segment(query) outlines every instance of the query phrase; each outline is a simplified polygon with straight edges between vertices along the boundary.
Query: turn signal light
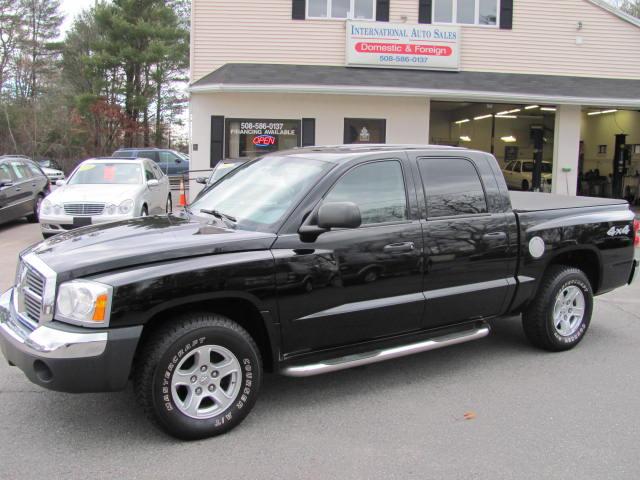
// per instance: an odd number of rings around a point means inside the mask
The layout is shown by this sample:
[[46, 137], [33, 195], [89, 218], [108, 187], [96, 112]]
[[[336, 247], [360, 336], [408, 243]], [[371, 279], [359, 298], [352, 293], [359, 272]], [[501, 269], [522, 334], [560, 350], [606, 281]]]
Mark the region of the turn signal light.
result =
[[636, 247], [640, 247], [640, 220], [636, 219], [634, 219], [634, 224], [633, 222], [634, 230], [634, 246]]
[[103, 322], [105, 318], [108, 299], [107, 295], [103, 294], [104, 295], [99, 295], [95, 303], [94, 313], [92, 319], [94, 321], [99, 322]]

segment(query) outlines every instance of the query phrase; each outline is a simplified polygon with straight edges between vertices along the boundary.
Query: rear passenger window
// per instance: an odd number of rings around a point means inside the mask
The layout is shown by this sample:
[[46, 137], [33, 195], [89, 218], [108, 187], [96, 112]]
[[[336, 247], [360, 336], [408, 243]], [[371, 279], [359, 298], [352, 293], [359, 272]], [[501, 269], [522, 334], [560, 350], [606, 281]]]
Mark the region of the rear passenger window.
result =
[[139, 151], [137, 155], [137, 157], [142, 158], [147, 158], [157, 163], [159, 160], [159, 156], [157, 151]]
[[428, 159], [419, 159], [418, 164], [425, 190], [427, 205], [427, 217], [432, 218], [487, 213], [487, 204], [481, 181], [473, 164], [469, 160], [454, 158], [430, 158]]
[[360, 208], [362, 219], [362, 225], [370, 224], [403, 221], [407, 219], [407, 202], [402, 168], [398, 161], [383, 161], [361, 165], [354, 168], [339, 179], [325, 198], [323, 202], [353, 202]]

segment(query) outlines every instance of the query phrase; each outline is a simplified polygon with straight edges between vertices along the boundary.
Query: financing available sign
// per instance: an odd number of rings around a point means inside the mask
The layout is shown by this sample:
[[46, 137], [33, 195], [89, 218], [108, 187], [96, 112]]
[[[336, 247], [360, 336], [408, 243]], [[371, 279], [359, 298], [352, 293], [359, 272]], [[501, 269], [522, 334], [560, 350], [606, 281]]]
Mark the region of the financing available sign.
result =
[[456, 26], [439, 26], [420, 24], [395, 24], [383, 22], [347, 22], [346, 45], [346, 65], [353, 66], [384, 67], [433, 70], [459, 70], [460, 46], [460, 28]]

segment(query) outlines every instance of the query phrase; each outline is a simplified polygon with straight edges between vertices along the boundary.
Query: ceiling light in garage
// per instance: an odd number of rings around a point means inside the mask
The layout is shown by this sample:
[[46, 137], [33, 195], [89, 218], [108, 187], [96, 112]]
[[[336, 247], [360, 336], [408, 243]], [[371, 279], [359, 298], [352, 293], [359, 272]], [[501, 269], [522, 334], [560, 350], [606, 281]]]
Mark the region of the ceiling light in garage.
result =
[[556, 108], [552, 107], [541, 107], [542, 112], [543, 111], [547, 111], [554, 112], [556, 111]]
[[494, 115], [490, 114], [487, 114], [489, 115], [483, 115], [475, 117], [474, 116], [474, 120], [480, 120], [492, 117]]
[[471, 140], [472, 139], [468, 136], [460, 136], [460, 140], [466, 142], [470, 142]]
[[496, 118], [507, 119], [515, 119], [519, 118], [515, 115], [499, 115], [501, 116], [496, 116]]
[[515, 137], [511, 135], [509, 136], [507, 136], [501, 137], [501, 140], [507, 143], [512, 143], [517, 141], [516, 137]]
[[539, 105], [530, 105], [525, 107], [525, 110], [529, 110], [539, 108]]
[[464, 119], [462, 120], [456, 121], [455, 124], [461, 124], [466, 123], [470, 121], [470, 119]]

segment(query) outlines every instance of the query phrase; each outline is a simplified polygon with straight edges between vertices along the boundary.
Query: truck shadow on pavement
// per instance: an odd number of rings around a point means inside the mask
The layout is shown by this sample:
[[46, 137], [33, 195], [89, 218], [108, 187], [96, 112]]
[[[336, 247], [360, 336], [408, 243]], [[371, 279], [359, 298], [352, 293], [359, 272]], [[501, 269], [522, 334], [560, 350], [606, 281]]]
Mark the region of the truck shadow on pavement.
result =
[[[388, 393], [399, 389], [413, 388], [422, 389], [426, 392], [446, 386], [450, 382], [464, 381], [465, 375], [477, 376], [498, 362], [505, 364], [518, 357], [526, 357], [542, 354], [527, 343], [521, 328], [519, 316], [493, 321], [491, 334], [485, 339], [377, 364], [309, 378], [291, 378], [269, 374], [264, 377], [261, 395], [253, 411], [241, 426], [223, 437], [250, 435], [253, 430], [264, 431], [266, 425], [273, 425], [280, 418], [307, 414], [309, 409], [338, 408], [344, 402], [378, 403], [383, 408]], [[137, 404], [131, 384], [123, 393], [73, 395], [47, 391], [37, 387], [22, 389], [28, 385], [26, 378], [18, 391], [7, 392], [25, 396], [20, 403], [5, 404], [5, 412], [15, 409], [18, 416], [29, 413], [23, 420], [15, 419], [11, 422], [21, 425], [20, 443], [27, 441], [32, 447], [36, 444], [46, 444], [63, 433], [68, 442], [74, 442], [73, 438], [100, 438], [107, 442], [120, 438], [130, 444], [139, 442], [165, 444], [178, 442], [151, 425]], [[46, 432], [55, 432], [52, 438], [42, 430], [41, 425], [47, 425]]]

